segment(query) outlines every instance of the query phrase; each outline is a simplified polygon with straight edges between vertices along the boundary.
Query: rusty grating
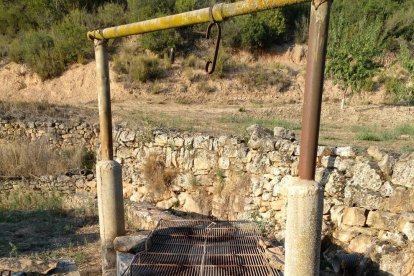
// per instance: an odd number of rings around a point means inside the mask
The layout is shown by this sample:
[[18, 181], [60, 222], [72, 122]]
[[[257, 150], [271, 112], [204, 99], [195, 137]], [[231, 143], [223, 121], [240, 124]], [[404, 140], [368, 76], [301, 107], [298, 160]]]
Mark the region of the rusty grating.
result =
[[148, 238], [145, 252], [141, 252], [135, 256], [130, 266], [124, 275], [190, 275], [211, 276], [250, 275], [255, 276], [282, 275], [276, 270], [272, 269], [264, 255], [264, 250], [260, 244], [262, 237], [255, 223], [247, 222], [225, 222], [206, 220], [184, 220], [168, 221], [162, 220]]

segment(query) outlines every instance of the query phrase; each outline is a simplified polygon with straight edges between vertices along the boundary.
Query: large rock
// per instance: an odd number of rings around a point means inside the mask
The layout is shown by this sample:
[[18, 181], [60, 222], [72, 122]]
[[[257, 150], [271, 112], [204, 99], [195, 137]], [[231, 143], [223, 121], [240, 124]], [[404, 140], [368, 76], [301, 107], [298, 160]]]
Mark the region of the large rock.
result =
[[293, 141], [295, 140], [295, 133], [291, 130], [286, 129], [282, 127], [275, 127], [274, 130], [274, 135], [276, 138], [288, 140]]
[[334, 149], [334, 155], [336, 155], [342, 157], [354, 157], [356, 154], [353, 148], [349, 146], [345, 147], [338, 147]]
[[133, 236], [124, 236], [116, 237], [114, 241], [114, 249], [119, 252], [130, 253], [137, 253], [141, 251], [145, 250], [145, 246], [148, 236], [149, 235], [135, 235]]
[[370, 210], [376, 210], [383, 209], [384, 201], [385, 199], [377, 192], [372, 192], [368, 190], [362, 189], [358, 187], [348, 185], [345, 187], [344, 196], [344, 202], [349, 206], [358, 206]]
[[[178, 197], [178, 199], [181, 206], [182, 204], [181, 210], [192, 214], [196, 214], [200, 215], [200, 214], [204, 215], [208, 215], [209, 213], [209, 208], [206, 208], [206, 206], [203, 206], [203, 202], [196, 196], [194, 196], [188, 193], [181, 193]], [[202, 200], [206, 200], [208, 199], [204, 199]]]
[[208, 151], [204, 150], [197, 150], [196, 152], [196, 156], [194, 159], [194, 170], [198, 171], [209, 170], [215, 167], [217, 163], [217, 155], [213, 152]]
[[367, 218], [366, 224], [371, 227], [376, 229], [387, 230], [391, 229], [395, 226], [397, 219], [398, 215], [393, 214], [391, 213], [376, 211], [370, 211]]
[[375, 160], [379, 161], [383, 158], [384, 154], [380, 151], [378, 147], [374, 146], [370, 146], [367, 150], [368, 155], [369, 155], [375, 159]]
[[383, 209], [390, 212], [395, 213], [414, 212], [414, 190], [411, 190], [411, 191], [406, 188], [400, 187], [396, 187], [391, 196], [387, 198], [384, 198], [383, 203]]
[[349, 247], [348, 245], [348, 249], [352, 252], [354, 252], [364, 254], [369, 253], [373, 246], [373, 242], [372, 240], [373, 238], [367, 235], [359, 235], [351, 241]]
[[414, 188], [414, 159], [409, 159], [411, 160], [403, 160], [396, 163], [393, 169], [392, 183], [403, 186], [410, 188]]
[[274, 135], [273, 134], [271, 130], [261, 126], [257, 124], [256, 124], [248, 127], [246, 130], [250, 136], [250, 139], [257, 140], [257, 139], [270, 138]]
[[371, 168], [369, 164], [364, 162], [364, 163], [360, 162], [355, 165], [353, 171], [354, 174], [352, 180], [353, 185], [357, 185], [363, 188], [369, 189], [373, 191], [379, 191], [383, 183], [381, 179], [381, 176], [377, 173], [375, 169]]
[[366, 210], [362, 208], [352, 207], [350, 208], [346, 208], [343, 215], [342, 222], [343, 223], [350, 226], [364, 226], [366, 222]]

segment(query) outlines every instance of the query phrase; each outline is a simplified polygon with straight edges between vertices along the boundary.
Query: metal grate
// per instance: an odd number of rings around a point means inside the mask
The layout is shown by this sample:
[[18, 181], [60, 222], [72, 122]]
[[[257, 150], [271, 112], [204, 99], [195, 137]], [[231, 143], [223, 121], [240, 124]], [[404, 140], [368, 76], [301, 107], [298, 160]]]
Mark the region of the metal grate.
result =
[[264, 255], [264, 249], [258, 244], [262, 237], [256, 225], [250, 222], [225, 222], [206, 220], [182, 220], [168, 221], [162, 220], [148, 238], [146, 246], [146, 250], [136, 255], [127, 271], [123, 275], [191, 275], [210, 276], [251, 275], [257, 276], [280, 275], [278, 271], [271, 268]]

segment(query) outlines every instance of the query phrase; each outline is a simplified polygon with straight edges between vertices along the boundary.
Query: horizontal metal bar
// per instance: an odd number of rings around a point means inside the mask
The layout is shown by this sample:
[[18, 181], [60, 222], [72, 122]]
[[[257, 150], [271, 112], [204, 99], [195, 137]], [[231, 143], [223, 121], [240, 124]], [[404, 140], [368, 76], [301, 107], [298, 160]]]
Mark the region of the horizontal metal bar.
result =
[[[149, 20], [92, 31], [88, 32], [87, 35], [90, 39], [98, 39], [102, 40], [107, 39], [111, 39], [140, 34], [157, 31], [203, 23], [210, 22], [210, 8], [206, 8], [197, 10], [169, 16]], [[265, 10], [309, 1], [310, 0], [246, 0], [225, 4], [226, 3], [215, 4], [212, 8], [212, 14], [215, 21], [220, 22], [228, 18]]]

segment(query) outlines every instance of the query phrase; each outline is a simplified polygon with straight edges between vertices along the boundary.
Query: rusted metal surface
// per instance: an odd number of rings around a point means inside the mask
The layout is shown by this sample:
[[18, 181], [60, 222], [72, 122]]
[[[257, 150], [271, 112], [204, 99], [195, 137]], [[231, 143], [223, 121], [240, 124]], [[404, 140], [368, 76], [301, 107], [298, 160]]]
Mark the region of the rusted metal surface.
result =
[[215, 44], [215, 50], [214, 54], [213, 61], [209, 60], [207, 61], [205, 69], [208, 74], [212, 74], [215, 70], [216, 65], [218, 57], [220, 47], [221, 39], [222, 32], [220, 23], [215, 21], [215, 20], [212, 14], [212, 9], [210, 9], [210, 16], [211, 22], [208, 27], [206, 35], [206, 39], [210, 39], [212, 27], [216, 25], [217, 31], [217, 36]]
[[95, 46], [95, 55], [97, 71], [98, 97], [99, 111], [100, 131], [101, 153], [101, 160], [113, 160], [113, 148], [112, 125], [111, 99], [110, 94], [110, 87], [109, 66], [107, 48], [107, 41], [103, 40], [97, 40], [97, 38], [94, 42]]
[[[202, 9], [164, 17], [108, 28], [88, 32], [87, 36], [91, 39], [111, 39], [157, 31], [203, 23], [207, 23], [210, 22], [210, 7]], [[222, 3], [214, 5], [212, 8], [212, 13], [216, 21], [220, 22], [228, 18], [241, 15], [265, 10], [278, 7], [305, 2], [309, 0], [245, 0], [226, 4]]]
[[255, 224], [247, 222], [222, 222], [206, 220], [180, 220], [176, 221], [160, 221], [159, 225], [150, 236], [147, 242], [146, 250], [136, 255], [125, 275], [250, 275], [255, 276], [266, 275], [279, 275], [279, 272], [270, 267], [264, 255], [264, 250], [259, 243], [261, 236]]
[[326, 57], [326, 50], [328, 34], [329, 16], [331, 0], [322, 2], [312, 3], [309, 32], [309, 40], [306, 73], [305, 90], [303, 110], [300, 150], [299, 171], [299, 177], [304, 180], [315, 180], [315, 173], [318, 141], [319, 137], [320, 118], [323, 88], [325, 63]]

